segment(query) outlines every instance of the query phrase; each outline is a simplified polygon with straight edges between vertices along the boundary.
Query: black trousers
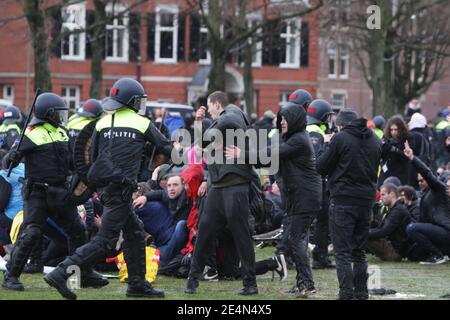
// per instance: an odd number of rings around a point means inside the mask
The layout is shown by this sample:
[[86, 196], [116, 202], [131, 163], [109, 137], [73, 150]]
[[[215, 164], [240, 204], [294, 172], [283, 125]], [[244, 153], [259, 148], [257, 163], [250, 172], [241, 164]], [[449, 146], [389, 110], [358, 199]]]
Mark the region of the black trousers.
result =
[[314, 260], [322, 263], [326, 263], [328, 254], [329, 234], [329, 220], [328, 216], [329, 204], [329, 197], [324, 186], [323, 190], [323, 194], [322, 207], [318, 212], [314, 229], [314, 240], [315, 246], [313, 250], [312, 255]]
[[330, 213], [330, 230], [335, 253], [337, 275], [339, 283], [339, 299], [368, 299], [368, 290], [367, 285], [368, 275], [367, 271], [368, 267], [365, 250], [368, 238], [370, 223], [370, 206], [365, 207], [357, 206], [340, 205], [331, 203], [329, 211]]
[[311, 224], [317, 213], [315, 212], [307, 212], [299, 214], [293, 215], [290, 218], [290, 225], [288, 230], [290, 246], [297, 273], [296, 281], [297, 279], [297, 284], [301, 284], [305, 285], [307, 289], [311, 290], [315, 288], [313, 278], [312, 272], [308, 255], [309, 231]]
[[121, 230], [123, 233], [124, 241], [123, 245], [125, 258], [127, 265], [129, 283], [144, 281], [146, 269], [145, 258], [145, 244], [143, 224], [132, 210], [131, 197], [133, 190], [133, 186], [118, 184], [111, 184], [100, 191], [100, 198], [104, 208], [101, 225], [99, 230], [95, 237], [89, 242], [76, 250], [74, 254], [63, 261], [59, 266], [65, 269], [72, 265], [77, 265], [83, 270], [106, 258], [110, 252], [114, 251], [120, 235]]
[[41, 241], [43, 230], [47, 223], [47, 218], [50, 217], [63, 229], [68, 236], [68, 242], [69, 252], [73, 252], [86, 242], [85, 228], [80, 219], [76, 206], [68, 204], [64, 201], [67, 194], [67, 189], [60, 187], [37, 185], [35, 184], [28, 187], [27, 192], [24, 193], [24, 221], [21, 226], [20, 233], [11, 255], [11, 259], [8, 263], [7, 267], [10, 275], [19, 278], [35, 244]]
[[211, 188], [207, 197], [204, 212], [199, 223], [199, 231], [191, 263], [191, 267], [189, 275], [190, 279], [199, 279], [210, 254], [212, 252], [218, 232], [227, 226], [230, 231], [240, 259], [242, 276], [244, 286], [256, 286], [255, 265], [255, 255], [253, 245], [253, 241], [249, 229], [248, 217], [249, 213], [249, 184], [242, 184], [223, 188]]

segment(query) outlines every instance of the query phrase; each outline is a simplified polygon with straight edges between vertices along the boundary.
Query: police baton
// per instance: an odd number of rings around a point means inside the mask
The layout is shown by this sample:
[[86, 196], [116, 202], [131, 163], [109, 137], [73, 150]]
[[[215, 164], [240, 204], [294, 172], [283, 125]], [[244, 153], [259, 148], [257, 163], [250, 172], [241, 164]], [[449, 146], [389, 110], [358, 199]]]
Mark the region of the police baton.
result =
[[[24, 126], [20, 135], [19, 141], [15, 148], [15, 151], [18, 151], [22, 143], [25, 133], [26, 130], [30, 121], [35, 108], [35, 105], [37, 98], [41, 92], [40, 88], [37, 88], [34, 99], [32, 105], [25, 122]], [[13, 167], [13, 163], [11, 162], [9, 167], [7, 177], [10, 177]]]

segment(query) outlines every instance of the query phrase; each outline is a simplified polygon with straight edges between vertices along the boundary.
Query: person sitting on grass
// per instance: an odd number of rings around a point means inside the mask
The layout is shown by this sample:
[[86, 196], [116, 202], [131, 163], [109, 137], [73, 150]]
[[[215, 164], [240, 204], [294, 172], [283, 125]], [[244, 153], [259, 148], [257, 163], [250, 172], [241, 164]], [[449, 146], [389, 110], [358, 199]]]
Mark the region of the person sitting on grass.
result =
[[380, 197], [382, 202], [388, 209], [387, 213], [384, 215], [379, 227], [370, 229], [367, 247], [374, 255], [385, 261], [401, 261], [402, 258], [406, 256], [409, 251], [410, 244], [406, 231], [406, 226], [411, 222], [411, 218], [407, 209], [401, 201], [400, 201], [398, 189], [394, 184], [384, 184], [380, 190]]
[[167, 181], [167, 190], [152, 190], [137, 198], [133, 201], [133, 205], [135, 212], [144, 224], [145, 231], [152, 236], [158, 249], [160, 250], [160, 266], [166, 265], [185, 245], [187, 241], [188, 233], [186, 226], [187, 218], [191, 208], [191, 204], [187, 196], [184, 183], [180, 176], [170, 176]]

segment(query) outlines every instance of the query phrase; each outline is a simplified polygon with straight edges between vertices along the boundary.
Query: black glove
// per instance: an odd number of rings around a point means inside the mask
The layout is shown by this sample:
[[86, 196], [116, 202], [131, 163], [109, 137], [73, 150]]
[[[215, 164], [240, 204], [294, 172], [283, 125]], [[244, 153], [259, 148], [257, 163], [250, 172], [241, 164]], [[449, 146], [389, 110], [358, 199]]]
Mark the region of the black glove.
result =
[[22, 154], [19, 152], [15, 150], [10, 150], [6, 156], [4, 157], [2, 165], [3, 165], [3, 168], [7, 169], [11, 167], [9, 166], [15, 167], [18, 165], [22, 157]]
[[191, 253], [188, 253], [184, 255], [181, 261], [181, 265], [186, 266], [190, 265], [191, 261], [192, 255]]

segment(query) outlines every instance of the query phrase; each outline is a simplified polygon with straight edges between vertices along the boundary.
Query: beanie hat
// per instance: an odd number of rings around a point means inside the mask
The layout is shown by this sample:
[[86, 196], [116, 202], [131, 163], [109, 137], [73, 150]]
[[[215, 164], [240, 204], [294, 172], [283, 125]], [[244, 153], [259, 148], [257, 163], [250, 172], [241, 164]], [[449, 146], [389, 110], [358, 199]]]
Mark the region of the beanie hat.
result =
[[359, 116], [356, 112], [349, 108], [345, 108], [341, 110], [340, 111], [337, 116], [336, 121], [336, 125], [344, 127], [345, 126], [349, 124], [353, 121], [359, 118]]

